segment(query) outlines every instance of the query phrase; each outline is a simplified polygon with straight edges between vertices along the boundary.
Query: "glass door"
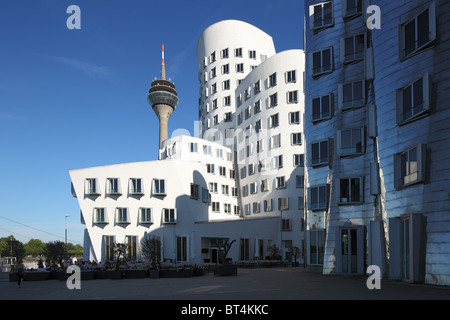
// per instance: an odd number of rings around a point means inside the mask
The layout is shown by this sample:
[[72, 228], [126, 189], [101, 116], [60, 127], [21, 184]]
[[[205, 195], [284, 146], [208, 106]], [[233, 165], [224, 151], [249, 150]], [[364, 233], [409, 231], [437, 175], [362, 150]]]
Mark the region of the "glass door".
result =
[[309, 234], [310, 235], [309, 242], [309, 263], [312, 265], [323, 265], [324, 254], [325, 244], [325, 231], [323, 230], [311, 230]]
[[341, 251], [341, 269], [342, 273], [358, 273], [358, 230], [353, 228], [343, 228], [340, 233]]
[[403, 219], [401, 223], [402, 235], [402, 259], [401, 263], [402, 269], [402, 279], [405, 280], [409, 280], [410, 278], [410, 265], [409, 261], [410, 253], [410, 235], [409, 230], [410, 220], [408, 217], [407, 219]]

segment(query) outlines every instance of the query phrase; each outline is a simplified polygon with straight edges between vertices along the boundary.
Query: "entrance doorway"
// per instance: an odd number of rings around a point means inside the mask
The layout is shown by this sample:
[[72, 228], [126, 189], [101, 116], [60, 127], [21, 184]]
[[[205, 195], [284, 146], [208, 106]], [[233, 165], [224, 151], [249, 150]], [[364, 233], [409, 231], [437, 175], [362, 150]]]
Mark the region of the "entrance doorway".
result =
[[364, 227], [360, 226], [353, 227], [340, 227], [338, 234], [338, 249], [337, 264], [338, 262], [337, 268], [339, 273], [348, 274], [364, 274]]

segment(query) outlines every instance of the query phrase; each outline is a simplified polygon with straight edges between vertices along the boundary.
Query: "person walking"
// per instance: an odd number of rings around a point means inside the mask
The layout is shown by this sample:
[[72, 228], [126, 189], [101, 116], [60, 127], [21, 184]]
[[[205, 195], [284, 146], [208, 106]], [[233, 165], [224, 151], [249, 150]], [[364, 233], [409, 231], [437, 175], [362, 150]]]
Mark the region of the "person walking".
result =
[[18, 282], [18, 288], [22, 287], [21, 286], [21, 282], [24, 276], [24, 267], [22, 259], [21, 261], [20, 259], [16, 266], [16, 272], [15, 272], [17, 276]]

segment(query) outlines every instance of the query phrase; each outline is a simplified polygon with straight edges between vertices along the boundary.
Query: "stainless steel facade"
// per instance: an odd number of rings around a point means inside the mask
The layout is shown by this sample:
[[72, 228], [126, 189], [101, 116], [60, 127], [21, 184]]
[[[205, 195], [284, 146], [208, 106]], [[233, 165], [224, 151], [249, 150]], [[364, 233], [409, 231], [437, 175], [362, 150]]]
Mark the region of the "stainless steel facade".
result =
[[[449, 119], [450, 115], [448, 75], [450, 2], [437, 0], [389, 1], [371, 1], [347, 0], [319, 1], [305, 0], [306, 19], [305, 38], [306, 61], [305, 90], [306, 107], [305, 136], [307, 148], [307, 216], [309, 265], [323, 265], [323, 273], [364, 273], [367, 265], [378, 264], [384, 276], [408, 281], [450, 285], [450, 166]], [[377, 25], [367, 25], [374, 17]], [[323, 246], [318, 245], [324, 233]], [[324, 153], [329, 158], [322, 162]]]

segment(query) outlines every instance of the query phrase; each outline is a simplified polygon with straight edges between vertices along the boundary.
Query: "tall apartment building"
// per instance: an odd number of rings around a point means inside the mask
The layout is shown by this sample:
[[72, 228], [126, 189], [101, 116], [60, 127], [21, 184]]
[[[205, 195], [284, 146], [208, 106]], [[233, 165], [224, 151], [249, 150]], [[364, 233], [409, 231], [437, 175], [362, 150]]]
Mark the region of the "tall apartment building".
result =
[[[335, 0], [331, 1], [305, 0], [305, 39], [306, 58], [305, 97], [307, 107], [305, 125], [307, 194], [308, 264], [323, 266], [323, 273], [364, 273], [367, 265], [378, 265], [384, 275], [392, 279], [450, 285], [450, 214], [449, 210], [450, 170], [450, 146], [446, 141], [450, 132], [449, 122], [450, 110], [445, 102], [449, 96], [446, 58], [449, 54], [448, 37], [450, 33], [450, 3], [438, 0], [390, 1]], [[380, 13], [377, 17], [378, 29], [366, 23], [377, 13], [371, 5], [376, 5]]]

